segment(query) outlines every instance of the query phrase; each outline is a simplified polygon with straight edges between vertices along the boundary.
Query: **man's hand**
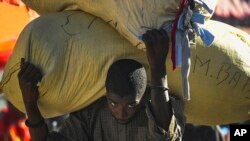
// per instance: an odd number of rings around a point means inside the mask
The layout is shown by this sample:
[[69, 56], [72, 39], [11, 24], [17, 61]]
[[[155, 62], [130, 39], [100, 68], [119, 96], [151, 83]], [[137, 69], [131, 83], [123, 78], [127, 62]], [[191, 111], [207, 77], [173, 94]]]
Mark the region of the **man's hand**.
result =
[[41, 80], [42, 76], [41, 72], [32, 64], [24, 61], [24, 58], [22, 58], [21, 61], [21, 65], [20, 67], [21, 69], [18, 74], [19, 83], [23, 98], [25, 106], [27, 104], [36, 104], [38, 99], [39, 94], [38, 90], [37, 83]]
[[159, 30], [154, 29], [146, 32], [143, 36], [143, 40], [146, 46], [147, 51], [146, 51], [149, 64], [151, 69], [156, 69], [156, 70], [160, 69], [164, 69], [160, 67], [165, 67], [165, 63], [166, 61], [167, 55], [169, 48], [169, 38], [167, 34], [163, 29]]
[[[24, 58], [21, 59], [21, 65], [20, 67], [21, 69], [18, 74], [19, 83], [22, 94], [25, 107], [28, 118], [26, 122], [29, 123], [29, 129], [31, 137], [33, 141], [45, 141], [48, 133], [47, 125], [43, 123], [41, 126], [41, 122], [45, 120], [44, 119], [41, 114], [39, 110], [37, 102], [39, 94], [37, 83], [42, 79], [42, 75], [38, 68], [36, 67], [32, 64], [24, 61]], [[35, 127], [31, 127], [30, 125], [37, 126]]]
[[167, 55], [169, 48], [169, 39], [167, 34], [164, 30], [160, 30], [152, 29], [154, 30], [147, 31], [143, 36], [143, 40], [145, 43], [147, 51], [146, 52], [150, 68], [151, 80], [151, 104], [152, 112], [155, 117], [156, 122], [158, 126], [159, 126], [167, 131], [168, 131], [170, 123], [172, 116], [172, 112], [171, 105], [169, 100], [167, 78], [166, 65], [166, 61]]

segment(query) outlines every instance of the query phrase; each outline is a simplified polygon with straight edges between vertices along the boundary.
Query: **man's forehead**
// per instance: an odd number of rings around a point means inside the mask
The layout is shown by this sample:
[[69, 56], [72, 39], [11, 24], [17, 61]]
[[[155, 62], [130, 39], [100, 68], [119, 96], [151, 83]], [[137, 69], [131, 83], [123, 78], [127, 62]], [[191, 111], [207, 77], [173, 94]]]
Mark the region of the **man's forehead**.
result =
[[120, 95], [112, 93], [108, 93], [107, 96], [107, 98], [115, 102], [124, 102], [131, 103], [136, 102], [136, 103], [140, 101], [140, 97], [139, 99], [137, 95], [139, 94], [128, 94], [124, 96], [121, 97]]

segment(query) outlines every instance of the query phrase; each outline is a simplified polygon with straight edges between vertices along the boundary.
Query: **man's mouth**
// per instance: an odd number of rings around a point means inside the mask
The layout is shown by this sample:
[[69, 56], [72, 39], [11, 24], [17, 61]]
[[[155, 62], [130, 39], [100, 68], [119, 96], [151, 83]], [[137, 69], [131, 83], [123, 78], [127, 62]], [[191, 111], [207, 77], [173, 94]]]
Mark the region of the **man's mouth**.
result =
[[118, 123], [123, 124], [125, 124], [129, 122], [129, 119], [116, 119]]
[[126, 124], [130, 122], [131, 118], [126, 118], [122, 119], [116, 118], [112, 113], [113, 118], [116, 119], [117, 122], [121, 124]]

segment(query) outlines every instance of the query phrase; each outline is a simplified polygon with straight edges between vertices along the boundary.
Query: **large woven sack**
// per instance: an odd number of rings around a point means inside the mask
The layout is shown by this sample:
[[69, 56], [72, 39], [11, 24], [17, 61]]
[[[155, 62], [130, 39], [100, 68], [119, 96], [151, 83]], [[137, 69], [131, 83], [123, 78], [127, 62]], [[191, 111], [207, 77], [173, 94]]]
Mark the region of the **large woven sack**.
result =
[[[128, 58], [137, 60], [143, 64], [148, 71], [148, 65], [145, 52], [137, 49], [116, 31], [103, 21], [91, 15], [78, 11], [69, 11], [42, 16], [28, 25], [21, 34], [18, 40], [13, 53], [5, 69], [2, 84], [2, 89], [6, 98], [20, 110], [25, 112], [21, 94], [17, 78], [17, 74], [19, 70], [20, 60], [23, 56], [28, 61], [32, 62], [42, 70], [44, 76], [41, 82], [39, 89], [40, 94], [38, 104], [42, 114], [46, 118], [60, 115], [78, 110], [90, 104], [105, 94], [105, 81], [108, 68], [114, 61], [124, 58]], [[185, 107], [185, 113], [188, 122], [212, 125], [229, 123], [249, 119], [250, 101], [250, 42], [249, 35], [235, 28], [219, 22], [209, 21], [206, 25], [208, 29], [212, 30], [216, 36], [216, 40], [211, 48], [205, 48], [198, 38], [196, 47], [192, 47], [192, 62], [190, 77], [190, 83], [192, 98], [190, 101], [184, 101]], [[167, 61], [168, 81], [170, 92], [182, 98], [179, 68], [174, 73], [171, 69], [170, 57]]]
[[[159, 29], [161, 27], [173, 22], [179, 10], [182, 0], [93, 0], [44, 0], [21, 0], [26, 4], [37, 12], [42, 15], [54, 12], [69, 10], [81, 10], [91, 14], [98, 17], [102, 19], [113, 27], [132, 43], [132, 45], [140, 49], [145, 49], [144, 44], [137, 38], [144, 33], [149, 29], [155, 28]], [[212, 17], [212, 13], [210, 14], [203, 8], [197, 4], [194, 9], [198, 10], [202, 13], [208, 18]], [[217, 0], [201, 0], [206, 2], [212, 10], [216, 6]]]

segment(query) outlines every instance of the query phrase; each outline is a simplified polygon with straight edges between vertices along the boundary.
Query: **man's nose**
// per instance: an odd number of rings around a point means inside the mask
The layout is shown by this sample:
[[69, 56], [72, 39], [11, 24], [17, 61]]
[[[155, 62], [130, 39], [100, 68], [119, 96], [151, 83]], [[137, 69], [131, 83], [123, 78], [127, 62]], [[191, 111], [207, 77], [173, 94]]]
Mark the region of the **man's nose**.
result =
[[119, 109], [118, 116], [119, 119], [123, 119], [127, 117], [128, 115], [128, 114], [125, 108], [122, 107]]

